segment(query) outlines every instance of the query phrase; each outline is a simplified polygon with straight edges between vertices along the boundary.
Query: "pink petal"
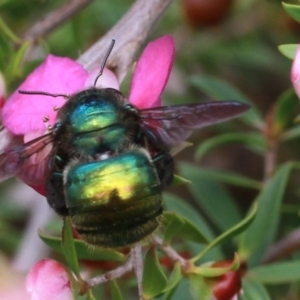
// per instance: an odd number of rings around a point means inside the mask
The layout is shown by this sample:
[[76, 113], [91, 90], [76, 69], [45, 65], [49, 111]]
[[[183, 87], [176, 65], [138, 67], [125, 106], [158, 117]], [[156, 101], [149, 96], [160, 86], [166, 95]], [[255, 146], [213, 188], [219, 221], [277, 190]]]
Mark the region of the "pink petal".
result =
[[300, 99], [300, 45], [298, 45], [297, 51], [292, 65], [291, 72], [291, 80], [293, 84], [295, 92]]
[[57, 94], [71, 94], [84, 88], [84, 84], [88, 74], [81, 65], [71, 59], [48, 55], [45, 61], [31, 73], [12, 95], [8, 99], [3, 108], [2, 117], [4, 126], [10, 131], [18, 136], [32, 131], [45, 130], [45, 125], [42, 120], [44, 116], [48, 115], [50, 119], [49, 124], [54, 125], [57, 113], [52, 109], [56, 106], [61, 107], [65, 102], [64, 97], [53, 97], [38, 95], [28, 95], [20, 94], [17, 90], [36, 91], [42, 91]]
[[40, 194], [46, 197], [47, 193], [46, 194], [46, 189], [44, 185], [30, 185], [30, 187]]
[[54, 260], [46, 259], [40, 261], [32, 268], [27, 276], [26, 281], [26, 288], [31, 300], [69, 300], [73, 299], [72, 294], [71, 288], [71, 284], [66, 270], [60, 263]]
[[[39, 186], [43, 186], [46, 182], [48, 176], [49, 170], [49, 161], [48, 159], [53, 146], [52, 143], [48, 143], [43, 149], [27, 158], [22, 167], [18, 172], [17, 177], [27, 184], [32, 187], [43, 195], [45, 195], [44, 190]], [[43, 135], [43, 132], [30, 132], [24, 136], [24, 144], [34, 139]], [[39, 191], [43, 191], [42, 193]]]
[[160, 105], [160, 96], [164, 89], [169, 77], [173, 63], [175, 50], [174, 39], [170, 36], [164, 36], [149, 43], [144, 50], [136, 66], [131, 84], [131, 88], [130, 92], [129, 101], [140, 109], [152, 107]]
[[[114, 73], [108, 69], [106, 68], [105, 67], [102, 74], [98, 79], [95, 87], [100, 88], [98, 89], [109, 88], [113, 88], [119, 90], [119, 83]], [[90, 72], [88, 77], [85, 83], [85, 88], [89, 88], [94, 86], [94, 82], [96, 77], [98, 76], [100, 69], [101, 68], [97, 68]]]

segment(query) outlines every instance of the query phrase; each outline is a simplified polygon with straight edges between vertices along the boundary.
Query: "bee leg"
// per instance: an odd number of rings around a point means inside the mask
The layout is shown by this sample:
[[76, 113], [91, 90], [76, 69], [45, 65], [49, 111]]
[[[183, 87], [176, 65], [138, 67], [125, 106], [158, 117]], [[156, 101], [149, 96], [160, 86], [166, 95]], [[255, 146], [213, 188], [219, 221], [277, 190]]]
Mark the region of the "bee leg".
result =
[[153, 162], [160, 180], [162, 188], [163, 188], [168, 185], [173, 181], [174, 173], [174, 164], [173, 159], [169, 152], [164, 152], [162, 153], [157, 155], [153, 158]]

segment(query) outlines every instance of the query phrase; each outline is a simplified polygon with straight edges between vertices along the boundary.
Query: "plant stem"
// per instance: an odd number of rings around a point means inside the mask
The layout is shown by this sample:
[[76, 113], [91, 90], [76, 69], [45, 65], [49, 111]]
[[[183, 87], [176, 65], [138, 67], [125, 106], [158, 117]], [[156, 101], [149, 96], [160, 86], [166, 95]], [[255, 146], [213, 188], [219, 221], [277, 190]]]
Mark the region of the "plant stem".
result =
[[135, 54], [147, 37], [153, 26], [161, 17], [172, 0], [153, 0], [149, 1], [141, 0], [137, 0], [131, 7], [118, 23], [89, 49], [79, 57], [77, 61], [84, 66], [84, 68], [90, 71], [96, 66], [101, 64], [108, 47], [113, 39], [116, 41], [113, 51], [108, 60], [107, 67], [113, 69], [117, 76], [120, 82], [123, 80], [134, 60]]
[[190, 264], [189, 260], [184, 259], [184, 258], [177, 253], [174, 249], [169, 246], [167, 246], [163, 245], [163, 240], [157, 236], [153, 236], [152, 239], [161, 249], [165, 254], [175, 262], [178, 261], [184, 270], [188, 268]]
[[35, 24], [24, 33], [22, 37], [23, 40], [30, 40], [35, 41], [48, 34], [56, 28], [65, 22], [70, 18], [92, 2], [94, 0], [71, 0], [64, 5], [60, 7], [56, 10], [43, 17], [40, 21], [35, 22]]
[[129, 272], [133, 270], [134, 266], [134, 261], [135, 257], [133, 253], [133, 250], [131, 250], [129, 258], [126, 263], [121, 266], [106, 273], [100, 276], [95, 277], [91, 279], [87, 280], [87, 284], [91, 287], [93, 287], [103, 283], [120, 277]]

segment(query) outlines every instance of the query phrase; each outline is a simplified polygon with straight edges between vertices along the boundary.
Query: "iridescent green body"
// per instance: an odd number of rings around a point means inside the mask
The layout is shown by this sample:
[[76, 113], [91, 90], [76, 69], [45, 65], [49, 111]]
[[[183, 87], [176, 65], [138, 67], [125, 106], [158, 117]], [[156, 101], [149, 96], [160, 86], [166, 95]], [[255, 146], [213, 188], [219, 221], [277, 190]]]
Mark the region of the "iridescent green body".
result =
[[68, 166], [64, 173], [64, 182], [66, 201], [72, 221], [78, 232], [87, 243], [91, 244], [112, 247], [121, 247], [131, 244], [140, 240], [152, 233], [158, 227], [158, 218], [161, 214], [163, 209], [162, 204], [162, 197], [161, 184], [150, 157], [144, 149], [132, 149], [119, 155], [95, 162], [83, 163], [75, 161]]
[[113, 89], [100, 89], [92, 88], [73, 95], [59, 111], [53, 133], [54, 137], [54, 144], [52, 169], [46, 184], [48, 204], [60, 215], [70, 215], [73, 223], [80, 236], [89, 244], [107, 247], [120, 247], [129, 245], [142, 239], [152, 233], [158, 227], [158, 218], [162, 213], [162, 188], [172, 180], [173, 174], [173, 160], [170, 154], [156, 150], [156, 146], [151, 144], [151, 151], [144, 131], [141, 126], [141, 117], [139, 111], [127, 102], [126, 98], [118, 91]]
[[28, 170], [29, 180], [34, 185], [39, 183], [41, 172], [47, 176], [46, 189], [48, 203], [60, 215], [70, 215], [76, 228], [86, 242], [95, 245], [111, 247], [120, 247], [129, 245], [142, 239], [153, 232], [158, 227], [158, 219], [162, 212], [162, 189], [173, 181], [173, 159], [170, 153], [172, 147], [179, 149], [184, 146], [184, 142], [194, 129], [230, 119], [246, 111], [250, 106], [236, 102], [215, 102], [170, 106], [152, 107], [140, 109], [129, 103], [120, 91], [110, 88], [98, 89], [93, 87], [69, 96], [39, 91], [19, 91], [24, 94], [52, 96], [65, 96], [68, 100], [58, 111], [56, 123], [52, 131], [29, 142], [6, 150], [0, 156], [0, 179], [17, 174], [22, 171], [28, 157], [39, 153], [49, 145], [52, 150], [40, 163]]

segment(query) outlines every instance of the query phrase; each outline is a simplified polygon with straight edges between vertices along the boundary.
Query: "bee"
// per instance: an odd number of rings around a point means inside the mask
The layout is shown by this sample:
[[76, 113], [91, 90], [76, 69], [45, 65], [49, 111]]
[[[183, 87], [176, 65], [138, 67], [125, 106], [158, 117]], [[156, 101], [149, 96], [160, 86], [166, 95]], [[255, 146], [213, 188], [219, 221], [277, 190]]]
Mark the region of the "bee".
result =
[[193, 130], [233, 118], [248, 110], [249, 106], [235, 101], [166, 106], [143, 109], [139, 109], [130, 103], [120, 91], [110, 88], [96, 88], [92, 87], [69, 96], [36, 91], [19, 91], [25, 94], [40, 94], [53, 97], [64, 96], [68, 101], [59, 109], [54, 127], [47, 133], [29, 142], [5, 150], [0, 156], [0, 180], [16, 174], [24, 167], [28, 158], [35, 154], [39, 154], [46, 147], [52, 147], [48, 155], [40, 162], [46, 175], [46, 180], [40, 182], [40, 173], [33, 167], [28, 171], [27, 180], [35, 185], [40, 184], [46, 186], [46, 195], [48, 203], [59, 215], [70, 216], [74, 226], [83, 240], [92, 245], [106, 247], [124, 247], [139, 241], [150, 235], [159, 225], [159, 218], [163, 211], [162, 192], [165, 186], [173, 181], [173, 159], [169, 150], [187, 139]]

